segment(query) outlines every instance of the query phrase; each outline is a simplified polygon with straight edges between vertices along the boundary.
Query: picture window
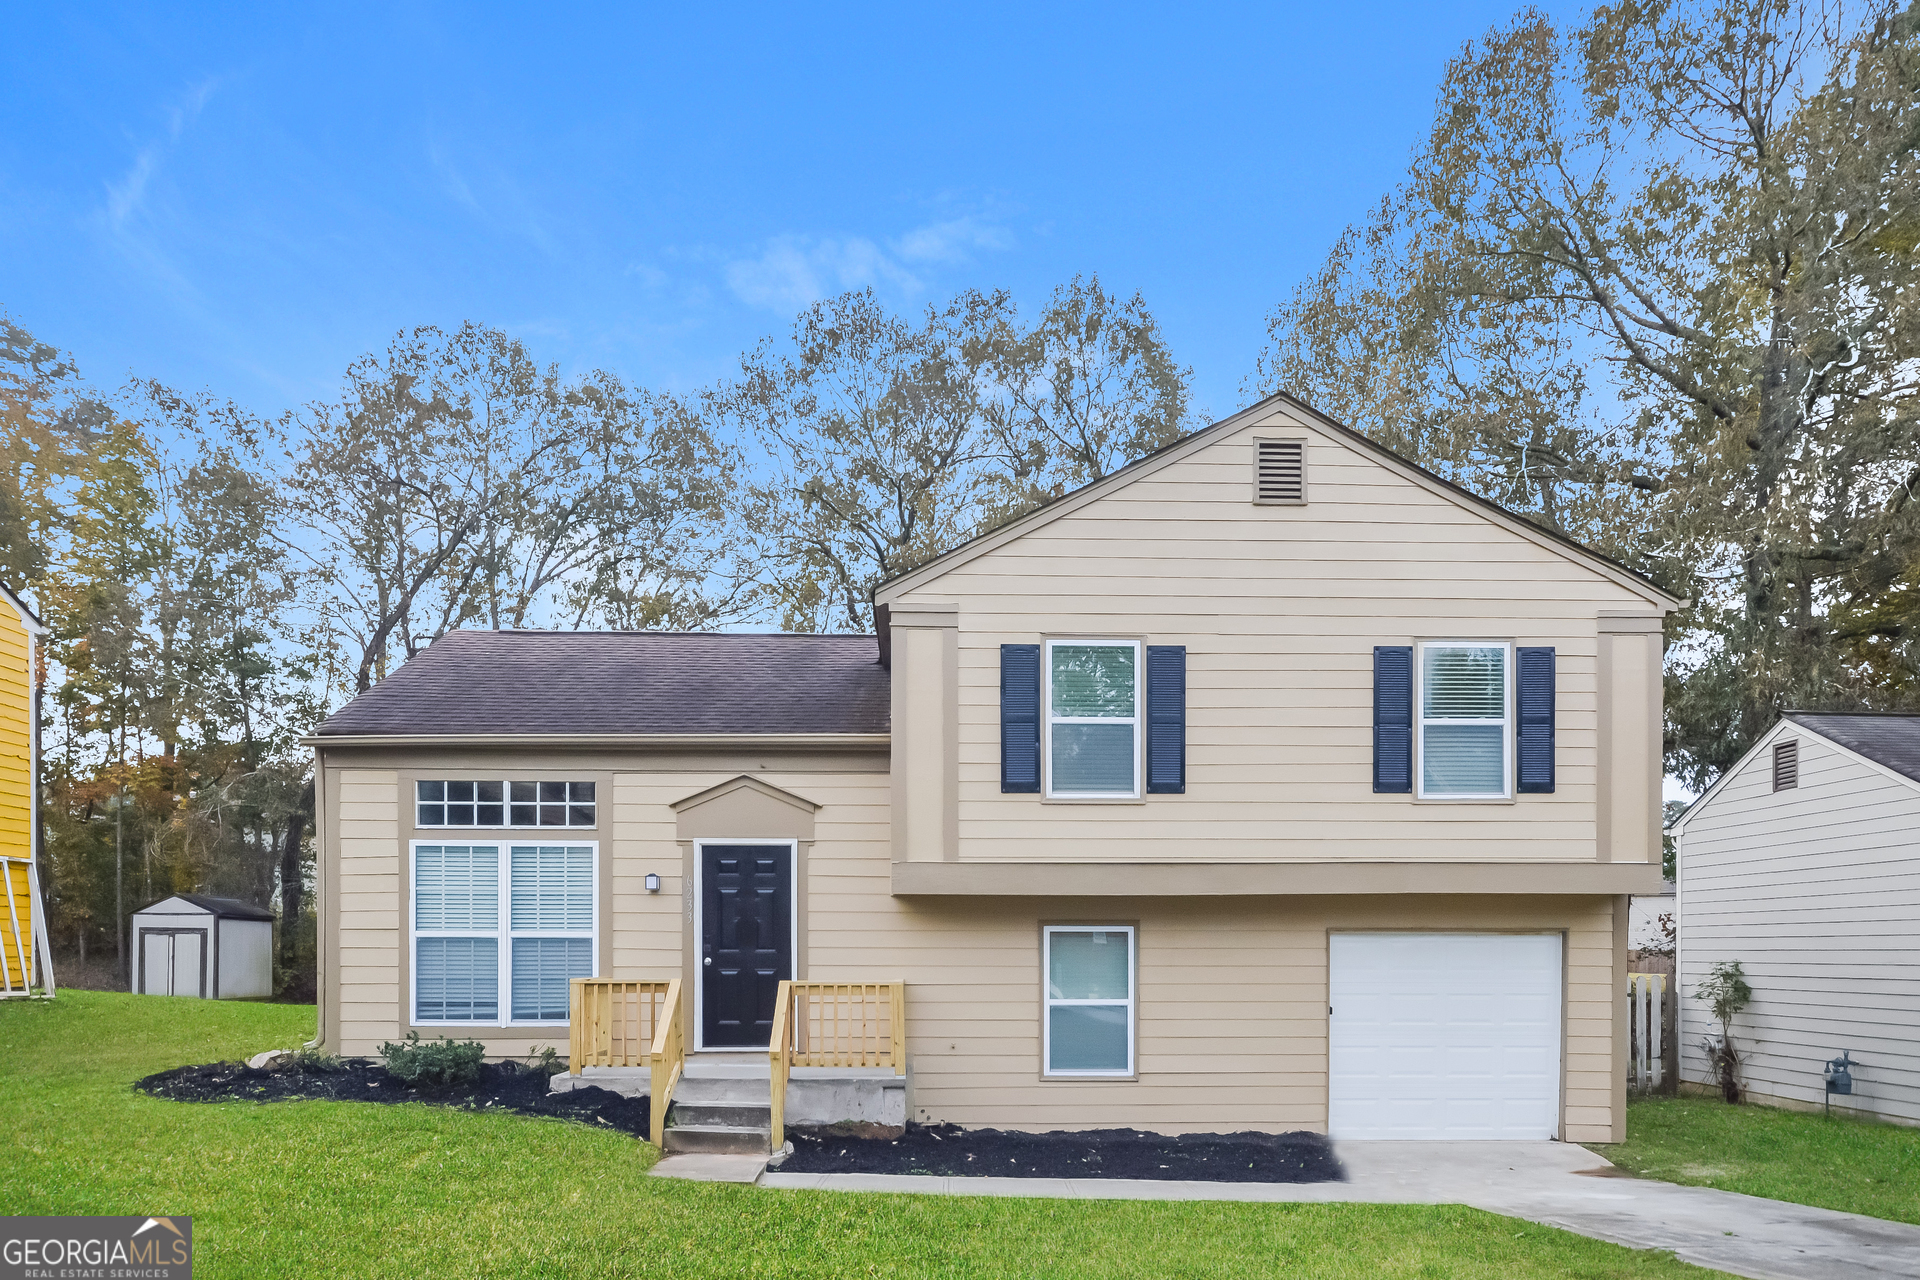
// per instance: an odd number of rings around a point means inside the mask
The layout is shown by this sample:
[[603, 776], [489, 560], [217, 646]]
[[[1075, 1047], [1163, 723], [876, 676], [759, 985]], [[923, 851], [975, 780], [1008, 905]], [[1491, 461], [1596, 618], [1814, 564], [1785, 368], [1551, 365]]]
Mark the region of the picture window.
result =
[[500, 1025], [567, 1022], [571, 978], [595, 976], [596, 846], [509, 844], [448, 845], [419, 843], [413, 847], [414, 1022]]

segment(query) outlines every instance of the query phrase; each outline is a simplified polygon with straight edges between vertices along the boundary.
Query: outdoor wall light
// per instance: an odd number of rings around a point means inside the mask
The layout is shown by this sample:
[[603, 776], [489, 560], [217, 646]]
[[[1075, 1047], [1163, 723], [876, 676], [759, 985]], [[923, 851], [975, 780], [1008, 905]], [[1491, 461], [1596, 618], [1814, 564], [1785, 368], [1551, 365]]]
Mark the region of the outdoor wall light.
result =
[[645, 888], [648, 893], [655, 893], [659, 892], [661, 884], [660, 876], [656, 873], [646, 873], [645, 880]]

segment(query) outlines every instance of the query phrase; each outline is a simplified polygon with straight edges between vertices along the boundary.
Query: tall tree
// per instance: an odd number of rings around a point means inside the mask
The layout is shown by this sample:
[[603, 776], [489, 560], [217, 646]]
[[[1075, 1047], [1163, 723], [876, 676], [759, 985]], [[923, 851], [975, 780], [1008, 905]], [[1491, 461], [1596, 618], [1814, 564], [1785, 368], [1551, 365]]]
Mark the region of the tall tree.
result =
[[0, 313], [0, 577], [17, 590], [38, 582], [47, 572], [62, 543], [71, 497], [64, 486], [76, 476], [96, 436], [113, 417], [111, 409], [81, 381], [74, 363]]
[[1053, 293], [1034, 324], [1024, 330], [1008, 322], [998, 325], [986, 371], [993, 384], [982, 408], [1008, 462], [1006, 507], [1014, 512], [1092, 481], [1175, 440], [1188, 429], [1190, 369], [1176, 364], [1141, 294], [1122, 299], [1105, 290], [1098, 277], [1076, 277]]
[[554, 368], [537, 366], [518, 340], [470, 323], [451, 333], [424, 327], [400, 335], [386, 352], [354, 363], [341, 401], [313, 407], [284, 432], [288, 551], [306, 559], [321, 631], [347, 688], [362, 692], [440, 633], [471, 622], [492, 627], [525, 627], [558, 610], [577, 623], [593, 617], [647, 625], [712, 625], [734, 593], [728, 583], [714, 589], [708, 575], [724, 573], [732, 546], [725, 535], [734, 455], [713, 440], [698, 417], [598, 372], [565, 386]]
[[795, 630], [863, 630], [871, 626], [870, 592], [877, 583], [929, 560], [977, 530], [1004, 467], [1005, 443], [987, 430], [982, 411], [983, 376], [1011, 309], [1005, 294], [965, 293], [914, 321], [888, 312], [870, 289], [816, 303], [796, 318], [787, 354], [765, 341], [743, 358], [741, 378], [713, 392], [710, 405], [718, 419], [758, 438], [769, 456], [771, 475], [751, 488], [752, 520], [765, 536], [765, 591], [782, 626]]
[[1674, 624], [1668, 766], [1698, 786], [1736, 758], [1784, 705], [1905, 706], [1920, 698], [1920, 650], [1915, 649], [1916, 520], [1909, 489], [1920, 476], [1915, 428], [1920, 392], [1920, 255], [1920, 20], [1877, 8], [1855, 22], [1793, 0], [1606, 6], [1569, 34], [1532, 10], [1468, 48], [1448, 68], [1433, 130], [1402, 187], [1276, 314], [1254, 386], [1292, 388], [1439, 470], [1650, 571], [1698, 604]]

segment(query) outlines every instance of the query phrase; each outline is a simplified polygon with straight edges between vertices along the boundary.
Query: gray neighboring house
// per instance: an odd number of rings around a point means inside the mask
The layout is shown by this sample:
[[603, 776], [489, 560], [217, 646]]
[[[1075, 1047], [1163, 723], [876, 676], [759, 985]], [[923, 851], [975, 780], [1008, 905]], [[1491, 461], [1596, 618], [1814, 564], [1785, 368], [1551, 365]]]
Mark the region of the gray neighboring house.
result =
[[1712, 1079], [1702, 1042], [1719, 1029], [1703, 1002], [1690, 998], [1715, 961], [1739, 960], [1755, 993], [1750, 1009], [1734, 1021], [1734, 1042], [1744, 1059], [1743, 1083], [1753, 1100], [1794, 1108], [1825, 1104], [1825, 1063], [1847, 1050], [1855, 1061], [1853, 1095], [1833, 1103], [1884, 1119], [1920, 1124], [1920, 775], [1920, 715], [1788, 713], [1671, 828], [1678, 841], [1678, 950], [1682, 1082], [1706, 1084]]

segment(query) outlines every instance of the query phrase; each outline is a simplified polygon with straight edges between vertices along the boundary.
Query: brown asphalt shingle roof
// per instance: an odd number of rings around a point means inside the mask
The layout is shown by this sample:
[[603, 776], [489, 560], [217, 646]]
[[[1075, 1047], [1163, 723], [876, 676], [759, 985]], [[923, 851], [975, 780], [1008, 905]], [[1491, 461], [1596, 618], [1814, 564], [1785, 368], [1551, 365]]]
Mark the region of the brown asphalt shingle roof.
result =
[[501, 631], [454, 631], [443, 636], [368, 692], [354, 699], [319, 726], [319, 736], [398, 734], [875, 734], [889, 732], [889, 680], [872, 635]]

